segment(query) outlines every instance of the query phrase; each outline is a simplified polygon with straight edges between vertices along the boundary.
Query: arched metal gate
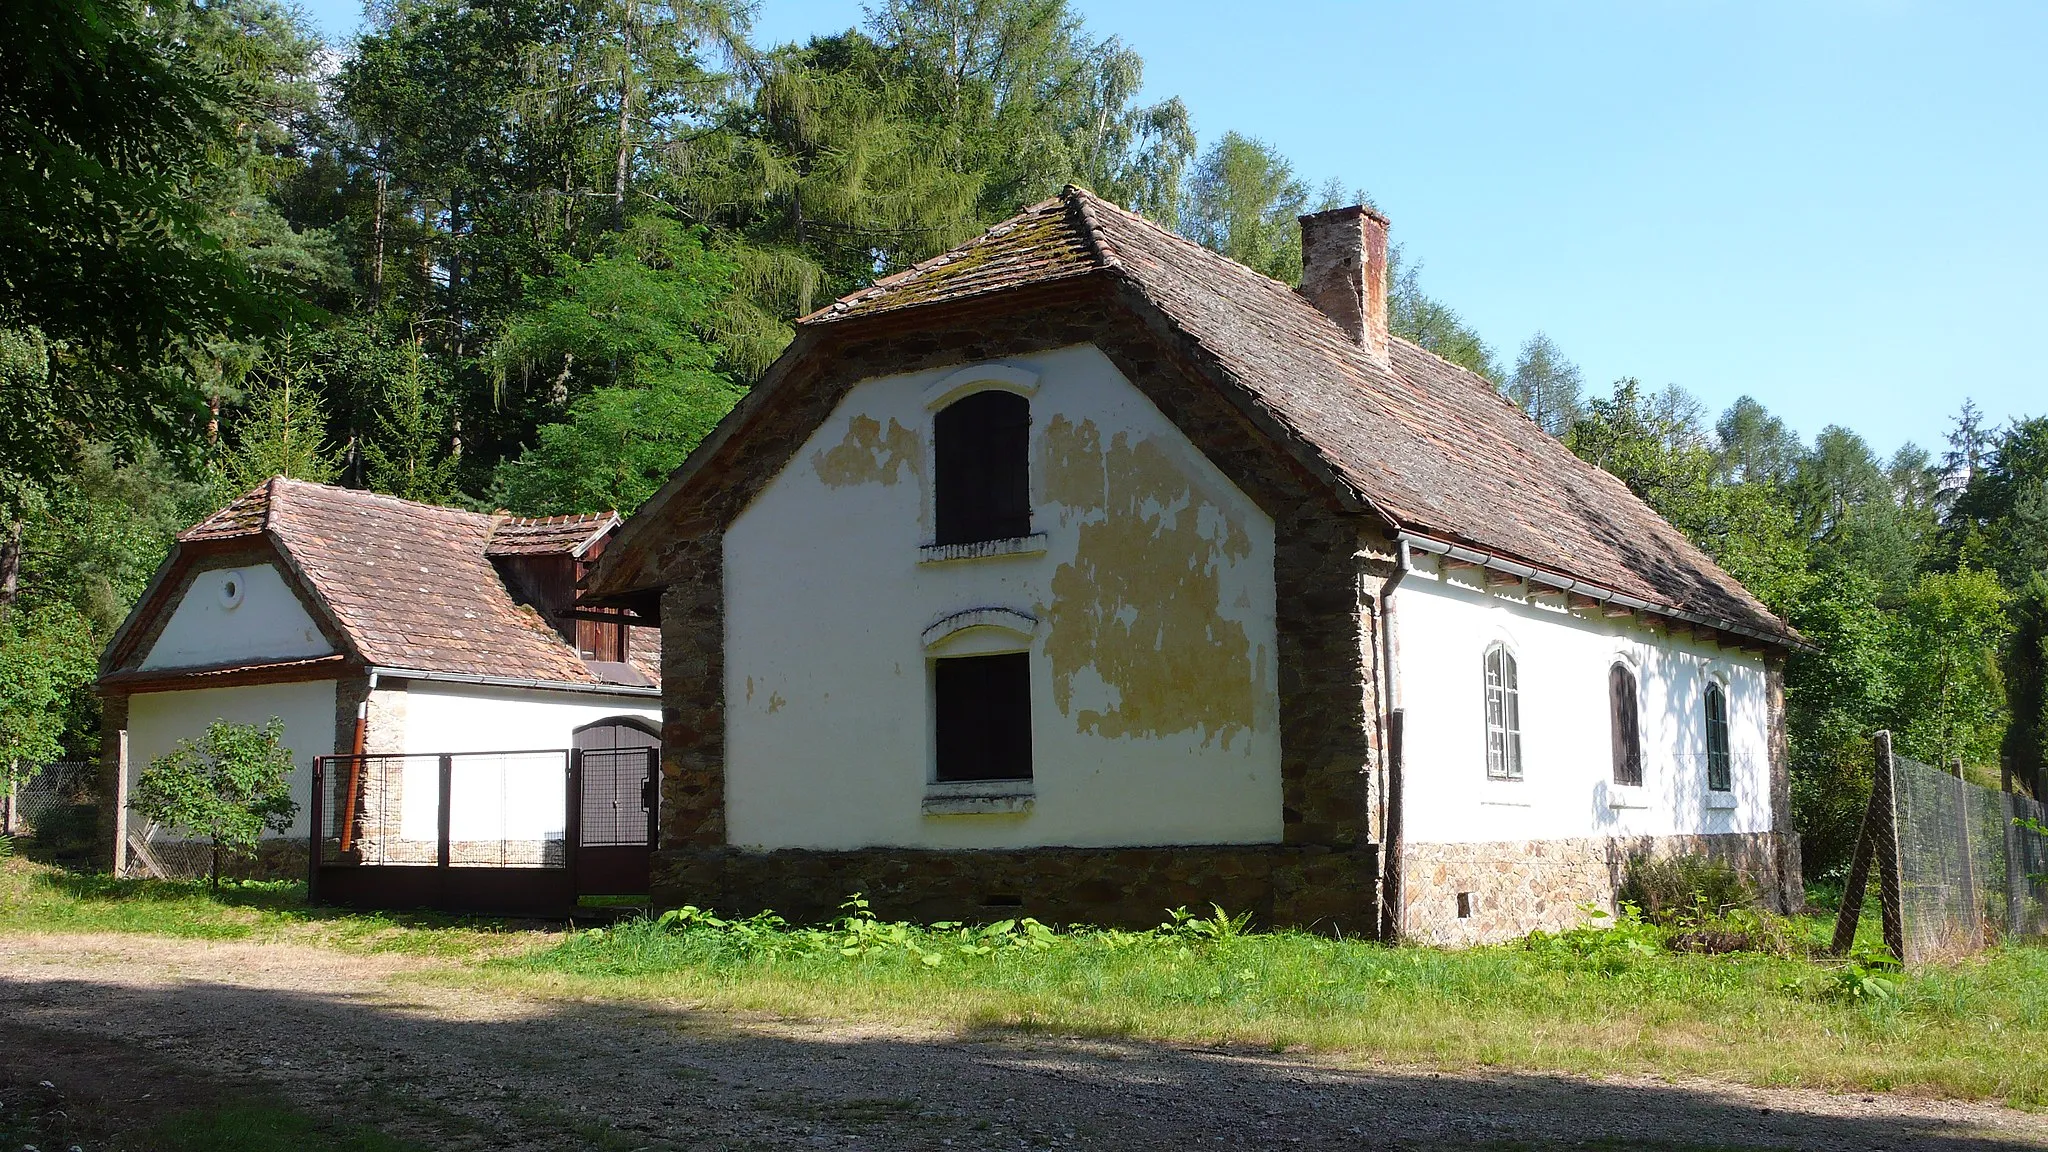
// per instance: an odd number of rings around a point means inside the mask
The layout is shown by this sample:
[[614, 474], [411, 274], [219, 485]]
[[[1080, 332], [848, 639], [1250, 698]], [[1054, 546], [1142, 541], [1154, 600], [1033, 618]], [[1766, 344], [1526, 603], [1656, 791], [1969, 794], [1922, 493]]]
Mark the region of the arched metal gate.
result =
[[601, 896], [646, 894], [649, 889], [652, 851], [658, 840], [659, 786], [659, 735], [652, 726], [635, 718], [612, 718], [578, 729], [573, 736], [573, 758], [579, 764], [580, 796], [576, 887], [579, 894]]

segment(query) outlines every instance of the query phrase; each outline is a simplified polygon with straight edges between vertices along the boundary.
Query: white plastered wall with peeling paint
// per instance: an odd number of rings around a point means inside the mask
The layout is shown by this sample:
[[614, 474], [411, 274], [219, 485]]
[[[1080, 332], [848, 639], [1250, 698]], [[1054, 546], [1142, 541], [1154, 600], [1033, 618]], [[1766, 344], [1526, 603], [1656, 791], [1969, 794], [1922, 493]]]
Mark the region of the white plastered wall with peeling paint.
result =
[[[1002, 555], [931, 561], [920, 550], [931, 542], [931, 406], [956, 396], [975, 370], [939, 370], [862, 381], [731, 526], [724, 537], [727, 840], [738, 848], [987, 848], [1279, 842], [1282, 834], [1272, 522], [1095, 348], [1083, 345], [977, 367], [997, 386], [1030, 393], [1032, 530], [1044, 540]], [[1033, 768], [1030, 803], [992, 814], [928, 813], [924, 807], [934, 759], [927, 629], [952, 615], [986, 607], [1029, 617], [1030, 637], [956, 635], [947, 651], [1027, 646], [1031, 656]]]
[[[1406, 713], [1404, 835], [1409, 843], [1477, 843], [1617, 836], [1624, 837], [1766, 832], [1771, 828], [1767, 678], [1763, 657], [1645, 628], [1630, 618], [1607, 618], [1597, 610], [1568, 611], [1557, 597], [1530, 598], [1522, 585], [1489, 590], [1479, 569], [1440, 568], [1433, 560], [1418, 558], [1417, 569], [1395, 592], [1400, 704]], [[1518, 671], [1522, 779], [1489, 779], [1486, 738], [1484, 654], [1497, 641], [1514, 651]], [[1614, 782], [1608, 672], [1618, 659], [1637, 674], [1643, 777], [1641, 789], [1618, 789]], [[1708, 797], [1704, 693], [1711, 679], [1723, 684], [1728, 706], [1732, 789], [1719, 808]]]

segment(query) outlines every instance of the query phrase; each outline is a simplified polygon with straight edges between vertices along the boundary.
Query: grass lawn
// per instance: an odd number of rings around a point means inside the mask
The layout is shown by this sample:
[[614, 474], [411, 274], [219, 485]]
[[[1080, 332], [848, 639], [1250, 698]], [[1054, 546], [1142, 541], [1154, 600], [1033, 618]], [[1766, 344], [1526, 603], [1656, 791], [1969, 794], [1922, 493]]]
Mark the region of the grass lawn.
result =
[[910, 1025], [963, 1033], [1004, 1029], [1330, 1053], [1352, 1059], [1462, 1067], [1701, 1076], [1754, 1084], [1986, 1098], [2034, 1109], [2048, 1104], [2048, 947], [2008, 946], [1959, 964], [1894, 977], [1806, 955], [1832, 927], [1820, 916], [1778, 923], [1788, 953], [1708, 956], [1671, 952], [1663, 930], [1641, 925], [1458, 951], [1334, 940], [1300, 933], [1239, 932], [1211, 921], [1148, 933], [921, 927], [877, 923], [858, 915], [829, 928], [795, 930], [760, 920], [731, 923], [700, 917], [565, 934], [423, 916], [347, 915], [306, 908], [292, 885], [233, 886], [215, 901], [200, 886], [73, 876], [19, 860], [0, 861], [0, 933], [94, 931], [288, 939], [329, 947], [419, 952], [457, 961], [418, 976], [541, 997], [667, 1002], [741, 1013]]
[[355, 913], [307, 906], [303, 882], [225, 882], [217, 895], [202, 881], [160, 881], [123, 879], [65, 871], [15, 856], [0, 854], [0, 934], [120, 932], [208, 939], [283, 939], [362, 951], [393, 951], [473, 960], [509, 951], [523, 951], [559, 937], [535, 928], [425, 913]]

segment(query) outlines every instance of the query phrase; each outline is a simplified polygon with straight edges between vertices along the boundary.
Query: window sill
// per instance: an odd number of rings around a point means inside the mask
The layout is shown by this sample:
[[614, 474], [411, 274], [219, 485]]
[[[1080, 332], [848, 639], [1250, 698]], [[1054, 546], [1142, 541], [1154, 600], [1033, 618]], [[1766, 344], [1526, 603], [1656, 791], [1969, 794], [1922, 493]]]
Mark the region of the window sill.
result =
[[951, 544], [928, 544], [920, 547], [919, 564], [935, 564], [957, 561], [1007, 556], [1041, 555], [1048, 550], [1048, 537], [1046, 533], [1035, 533], [1025, 536]]
[[1610, 786], [1608, 801], [1608, 808], [1616, 810], [1644, 810], [1650, 807], [1649, 799], [1641, 786]]
[[1035, 800], [1035, 789], [1031, 780], [997, 780], [933, 783], [927, 785], [922, 802], [922, 811], [926, 816], [1023, 814], [1032, 810]]
[[1738, 807], [1736, 799], [1732, 791], [1716, 791], [1710, 790], [1706, 795], [1705, 807], [1710, 810], [1732, 810]]

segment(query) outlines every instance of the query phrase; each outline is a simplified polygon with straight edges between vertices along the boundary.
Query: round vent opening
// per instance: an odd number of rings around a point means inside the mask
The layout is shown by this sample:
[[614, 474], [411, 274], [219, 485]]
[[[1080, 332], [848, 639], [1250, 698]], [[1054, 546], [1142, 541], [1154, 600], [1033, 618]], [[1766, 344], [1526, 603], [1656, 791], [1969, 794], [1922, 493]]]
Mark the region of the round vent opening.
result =
[[237, 570], [227, 572], [223, 577], [219, 590], [220, 601], [223, 607], [230, 610], [239, 606], [243, 600], [245, 588], [244, 574]]

